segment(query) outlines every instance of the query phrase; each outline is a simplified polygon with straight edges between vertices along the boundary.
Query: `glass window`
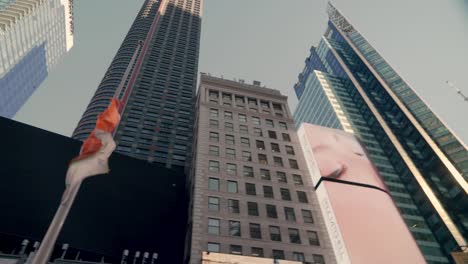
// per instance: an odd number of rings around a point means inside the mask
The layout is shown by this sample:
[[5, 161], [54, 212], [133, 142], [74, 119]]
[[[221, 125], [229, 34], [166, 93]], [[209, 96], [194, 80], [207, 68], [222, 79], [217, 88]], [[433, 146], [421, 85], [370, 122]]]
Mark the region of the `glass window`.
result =
[[236, 105], [237, 104], [244, 104], [245, 102], [244, 97], [239, 96], [235, 96]]
[[287, 124], [284, 122], [279, 122], [279, 127], [284, 130], [285, 130], [289, 129], [287, 128]]
[[272, 218], [278, 218], [277, 213], [276, 206], [274, 205], [270, 205], [268, 204], [266, 205], [267, 217]]
[[251, 249], [251, 256], [258, 257], [264, 257], [264, 253], [263, 248], [253, 247]]
[[210, 111], [210, 118], [217, 119], [218, 119], [219, 115], [219, 113], [217, 109], [215, 109], [211, 108]]
[[286, 221], [291, 221], [295, 222], [296, 220], [296, 218], [294, 208], [286, 207], [284, 207], [284, 209], [285, 217]]
[[234, 128], [233, 123], [227, 122], [225, 122], [225, 131], [232, 132], [234, 131]]
[[210, 234], [219, 235], [220, 233], [220, 220], [218, 219], [212, 218], [208, 218], [208, 233]]
[[258, 128], [254, 128], [254, 135], [257, 136], [262, 137], [263, 136], [262, 129]]
[[287, 178], [285, 173], [283, 172], [277, 171], [276, 173], [277, 179], [279, 183], [287, 183]]
[[313, 231], [307, 231], [308, 241], [309, 239], [309, 244], [312, 245], [319, 246], [320, 244], [317, 232]]
[[215, 129], [219, 128], [219, 124], [218, 120], [210, 119], [210, 128], [217, 128]]
[[304, 262], [305, 260], [304, 254], [299, 252], [293, 252], [293, 260], [298, 261]]
[[301, 175], [293, 174], [293, 180], [296, 185], [303, 185], [303, 183]]
[[291, 201], [291, 197], [289, 189], [284, 188], [280, 188], [280, 191], [282, 200]]
[[269, 130], [268, 132], [269, 138], [273, 139], [277, 139], [277, 136], [275, 131], [271, 131]]
[[276, 259], [280, 259], [284, 260], [285, 258], [284, 251], [282, 250], [277, 250], [273, 249], [272, 252], [272, 258]]
[[305, 192], [301, 191], [297, 191], [297, 194], [299, 202], [304, 203], [308, 203], [308, 201], [307, 194]]
[[227, 135], [226, 134], [225, 139], [226, 144], [234, 145], [235, 144], [235, 140], [233, 135]]
[[325, 261], [323, 256], [322, 255], [314, 254], [312, 255], [313, 257], [314, 264], [325, 264]]
[[295, 169], [299, 169], [297, 161], [293, 159], [289, 159], [290, 168]]
[[261, 233], [261, 228], [260, 224], [250, 223], [249, 226], [250, 233], [250, 237], [256, 239], [260, 239], [262, 238]]
[[237, 168], [236, 164], [233, 164], [230, 163], [226, 164], [226, 171], [228, 175], [233, 175], [233, 176], [237, 175]]
[[251, 152], [247, 151], [243, 151], [242, 153], [243, 161], [252, 161], [252, 156]]
[[239, 128], [239, 132], [242, 134], [248, 134], [248, 127], [244, 125], [240, 125]]
[[219, 171], [219, 162], [217, 161], [210, 160], [209, 163], [209, 171], [214, 173], [218, 173]]
[[264, 165], [268, 165], [267, 156], [263, 154], [258, 154], [258, 159], [259, 163]]
[[215, 132], [210, 132], [209, 136], [209, 140], [213, 142], [219, 142], [219, 134]]
[[265, 150], [265, 146], [264, 141], [258, 140], [256, 140], [256, 145], [257, 149], [261, 150]]
[[304, 223], [314, 223], [314, 221], [312, 213], [310, 210], [304, 210], [303, 208], [302, 213]]
[[216, 253], [220, 252], [220, 245], [221, 244], [217, 243], [208, 242], [208, 246], [207, 250], [208, 252], [212, 252]]
[[235, 149], [230, 148], [226, 148], [226, 158], [230, 159], [234, 159], [236, 158], [236, 154]]
[[251, 195], [256, 195], [256, 191], [255, 184], [251, 183], [245, 183], [246, 189], [246, 194]]
[[272, 152], [280, 152], [280, 148], [278, 144], [275, 143], [271, 143], [271, 148]]
[[238, 214], [240, 213], [239, 202], [238, 200], [230, 199], [228, 199], [228, 211], [229, 213]]
[[274, 198], [274, 194], [273, 189], [271, 186], [263, 186], [263, 191], [265, 199], [266, 198]]
[[238, 191], [238, 186], [236, 181], [228, 181], [227, 187], [227, 191], [231, 193], [237, 193]]
[[257, 106], [257, 100], [254, 98], [248, 98], [248, 104], [252, 106]]
[[267, 127], [274, 128], [274, 124], [273, 120], [267, 119], [265, 121]]
[[281, 104], [276, 103], [272, 103], [273, 107], [274, 110], [278, 111], [282, 111], [282, 108]]
[[232, 120], [233, 119], [233, 115], [232, 112], [226, 111], [224, 113], [224, 119], [228, 120]]
[[210, 90], [209, 93], [209, 97], [213, 99], [218, 99], [219, 95], [219, 92], [214, 90]]
[[254, 177], [253, 168], [248, 166], [244, 166], [243, 169], [243, 175], [246, 177]]
[[215, 191], [219, 191], [219, 179], [215, 178], [209, 178], [209, 190]]
[[283, 141], [287, 142], [291, 142], [291, 140], [289, 134], [283, 133], [282, 134]]
[[266, 169], [260, 169], [260, 175], [262, 180], [266, 180], [270, 181], [271, 180], [270, 171]]
[[230, 101], [232, 100], [231, 94], [229, 93], [222, 93], [223, 99], [223, 100]]
[[239, 121], [244, 123], [247, 122], [247, 118], [246, 115], [242, 114], [240, 114], [238, 115]]
[[208, 197], [208, 206], [209, 210], [214, 211], [219, 211], [220, 199], [217, 197], [210, 197], [212, 196]]
[[255, 125], [260, 125], [261, 123], [260, 118], [258, 117], [254, 117], [253, 115], [252, 119], [252, 123]]
[[254, 202], [247, 202], [248, 210], [248, 215], [253, 216], [259, 216], [258, 204]]
[[277, 226], [269, 226], [270, 239], [273, 241], [281, 241], [281, 235], [280, 228]]
[[249, 138], [247, 138], [241, 137], [241, 146], [244, 147], [250, 147], [250, 143]]
[[288, 228], [289, 236], [291, 244], [292, 243], [300, 244], [301, 242], [300, 238], [299, 231], [298, 229]]
[[238, 255], [242, 255], [242, 246], [238, 245], [230, 245], [230, 254]]
[[210, 145], [209, 148], [209, 154], [213, 156], [219, 156], [219, 147], [217, 146]]
[[268, 108], [269, 109], [270, 108], [269, 103], [270, 102], [266, 101], [261, 100], [260, 103], [263, 108]]
[[274, 165], [276, 166], [283, 167], [283, 162], [281, 157], [273, 157], [274, 159]]
[[292, 146], [285, 146], [286, 153], [290, 155], [294, 155], [295, 154], [294, 149]]
[[240, 221], [236, 221], [230, 220], [229, 223], [229, 235], [232, 236], [236, 236], [240, 237], [241, 235], [241, 226]]

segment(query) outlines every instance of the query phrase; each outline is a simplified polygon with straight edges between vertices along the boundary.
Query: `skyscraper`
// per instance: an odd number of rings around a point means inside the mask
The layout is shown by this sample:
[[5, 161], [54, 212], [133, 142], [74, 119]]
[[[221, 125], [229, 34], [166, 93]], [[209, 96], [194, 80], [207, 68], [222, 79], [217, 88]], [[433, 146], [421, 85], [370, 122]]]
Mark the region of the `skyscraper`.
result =
[[[326, 233], [312, 182], [307, 170], [286, 97], [276, 90], [262, 87], [255, 81], [253, 85], [209, 76], [202, 74], [197, 99], [195, 124], [193, 165], [188, 184], [191, 194], [189, 229], [187, 240], [186, 259], [190, 258], [190, 263], [199, 263], [202, 258], [208, 263], [229, 259], [238, 263], [274, 263], [273, 259], [293, 260], [297, 263], [335, 263], [330, 242]], [[225, 255], [230, 254], [256, 257], [252, 258]], [[266, 260], [257, 258], [271, 258]]]
[[2, 0], [0, 4], [0, 116], [12, 118], [44, 80], [47, 76], [49, 71], [73, 45], [73, 0], [50, 0], [46, 1], [32, 0]]
[[467, 245], [468, 231], [468, 153], [467, 148], [402, 78], [391, 67], [335, 7], [329, 4], [328, 9], [329, 20], [327, 29], [318, 46], [312, 48], [305, 67], [294, 88], [300, 101], [294, 115], [297, 125], [306, 122], [344, 130], [355, 134], [365, 145], [370, 157], [381, 174], [401, 213], [425, 257], [428, 263], [451, 263], [450, 252]]
[[[131, 91], [120, 125], [116, 131], [115, 138], [118, 145], [116, 151], [137, 158], [153, 162], [165, 163], [168, 167], [177, 166], [184, 166], [190, 154], [192, 138], [193, 102], [196, 86], [197, 70], [201, 22], [201, 0], [146, 0], [143, 5], [122, 44], [104, 76], [73, 134], [73, 138], [83, 140], [87, 137], [94, 127], [97, 115], [107, 107], [109, 100], [114, 94], [122, 79], [125, 79], [124, 89]], [[137, 56], [134, 65], [129, 65], [135, 51]], [[123, 78], [128, 68], [129, 78]]]

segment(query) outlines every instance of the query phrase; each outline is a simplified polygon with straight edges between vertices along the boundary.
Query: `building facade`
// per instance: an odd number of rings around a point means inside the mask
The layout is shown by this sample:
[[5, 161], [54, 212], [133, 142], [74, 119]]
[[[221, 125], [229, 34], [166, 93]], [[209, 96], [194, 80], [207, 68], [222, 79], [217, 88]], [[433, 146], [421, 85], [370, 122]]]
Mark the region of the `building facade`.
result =
[[[186, 259], [191, 263], [200, 263], [203, 253], [211, 252], [296, 261], [307, 263], [335, 263], [330, 243], [324, 230], [324, 226], [296, 133], [292, 116], [289, 110], [286, 96], [281, 95], [279, 91], [254, 85], [217, 78], [202, 73], [197, 100], [196, 109], [193, 164], [189, 182], [191, 194], [189, 229], [187, 240]], [[267, 263], [262, 260], [250, 263]]]
[[[123, 91], [131, 91], [120, 124], [115, 133], [115, 139], [118, 145], [116, 151], [136, 158], [154, 162], [165, 163], [168, 167], [175, 166], [184, 166], [191, 152], [193, 121], [193, 109], [196, 84], [201, 22], [201, 0], [146, 0], [143, 5], [116, 55], [110, 65], [73, 134], [74, 139], [85, 140], [93, 128], [98, 114], [106, 108], [122, 80], [124, 79]], [[135, 52], [138, 57], [133, 65], [129, 65]], [[128, 79], [125, 78], [125, 73], [129, 69]]]
[[73, 0], [49, 0], [45, 1], [35, 0], [5, 0], [0, 2], [0, 116], [12, 118], [32, 94], [46, 78], [51, 68], [56, 65], [64, 54], [70, 50], [73, 45]]
[[428, 263], [452, 263], [450, 253], [466, 247], [468, 235], [468, 183], [468, 153], [467, 148], [402, 78], [391, 67], [337, 9], [330, 4], [328, 8], [329, 20], [327, 29], [318, 46], [311, 48], [310, 56], [306, 60], [306, 65], [294, 87], [299, 100], [299, 104], [294, 114], [297, 126], [304, 122], [341, 129], [354, 134], [363, 142], [371, 158], [385, 182], [396, 204]]

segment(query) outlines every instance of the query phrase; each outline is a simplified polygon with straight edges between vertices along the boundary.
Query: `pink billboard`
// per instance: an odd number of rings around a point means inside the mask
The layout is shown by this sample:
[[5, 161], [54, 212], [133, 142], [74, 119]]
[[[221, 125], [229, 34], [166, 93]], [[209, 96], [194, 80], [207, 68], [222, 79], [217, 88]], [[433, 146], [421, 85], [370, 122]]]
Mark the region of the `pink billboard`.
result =
[[320, 206], [338, 263], [342, 264], [351, 263], [363, 264], [426, 263], [416, 243], [401, 216], [376, 169], [368, 158], [366, 152], [354, 135], [343, 131], [309, 124], [302, 124], [298, 131], [299, 137], [305, 156], [308, 168], [313, 181]]

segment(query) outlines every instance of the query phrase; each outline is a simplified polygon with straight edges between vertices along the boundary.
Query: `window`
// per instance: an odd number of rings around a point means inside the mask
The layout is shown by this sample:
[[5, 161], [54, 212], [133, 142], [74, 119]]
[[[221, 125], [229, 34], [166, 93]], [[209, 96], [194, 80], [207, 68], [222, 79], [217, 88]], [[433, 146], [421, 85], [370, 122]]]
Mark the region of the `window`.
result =
[[247, 138], [241, 137], [241, 146], [244, 147], [250, 147], [250, 143], [249, 138]]
[[240, 114], [238, 115], [239, 121], [244, 123], [247, 122], [247, 118], [246, 115], [242, 114]]
[[261, 233], [261, 228], [260, 224], [258, 224], [250, 223], [249, 226], [250, 236], [251, 238], [260, 239], [262, 238]]
[[292, 175], [293, 177], [294, 184], [299, 185], [303, 185], [303, 183], [301, 175], [294, 174]]
[[279, 122], [279, 127], [282, 129], [287, 130], [288, 128], [287, 129], [287, 124], [284, 122]]
[[213, 252], [217, 253], [220, 252], [220, 245], [221, 244], [217, 243], [208, 242], [208, 246], [207, 251], [209, 252]]
[[210, 128], [217, 128], [215, 129], [219, 128], [219, 124], [218, 120], [210, 119]]
[[304, 203], [308, 203], [308, 201], [307, 194], [305, 192], [301, 191], [297, 191], [297, 194], [299, 202]]
[[252, 161], [252, 156], [251, 152], [247, 151], [243, 151], [242, 153], [243, 161]]
[[248, 215], [253, 216], [259, 216], [258, 205], [257, 203], [253, 202], [247, 202], [248, 210]]
[[323, 256], [322, 255], [314, 254], [312, 255], [313, 257], [314, 264], [325, 264], [325, 261]]
[[270, 186], [263, 186], [263, 191], [265, 199], [266, 198], [274, 198], [273, 188]]
[[300, 238], [299, 231], [298, 229], [288, 228], [289, 236], [291, 244], [292, 243], [300, 244], [301, 242]]
[[235, 144], [235, 140], [233, 135], [227, 135], [226, 134], [225, 139], [226, 144], [234, 145]]
[[236, 181], [228, 181], [227, 184], [227, 191], [231, 193], [237, 193], [238, 191], [238, 186]]
[[295, 169], [299, 169], [297, 161], [293, 159], [289, 159], [289, 162], [290, 168]]
[[252, 123], [255, 125], [260, 125], [261, 123], [260, 118], [258, 117], [252, 117]]
[[289, 189], [284, 188], [280, 188], [280, 191], [282, 200], [291, 201], [291, 197]]
[[212, 196], [208, 197], [208, 207], [210, 211], [219, 211], [220, 199], [217, 197], [210, 197]]
[[248, 134], [248, 127], [244, 125], [240, 125], [239, 128], [239, 132], [242, 134]]
[[276, 206], [274, 205], [268, 205], [267, 203], [266, 207], [267, 215], [270, 218], [276, 218], [278, 217], [277, 214]]
[[272, 255], [273, 259], [280, 259], [284, 260], [285, 258], [284, 251], [282, 250], [277, 250], [273, 249], [272, 251]]
[[209, 171], [214, 173], [218, 173], [219, 171], [219, 162], [217, 161], [210, 160], [209, 163]]
[[298, 261], [304, 262], [305, 260], [304, 254], [299, 252], [293, 252], [293, 260]]
[[223, 100], [230, 101], [232, 100], [231, 94], [227, 93], [222, 93]]
[[275, 143], [271, 143], [271, 148], [272, 152], [280, 152], [280, 148], [278, 144]]
[[213, 156], [219, 156], [219, 147], [217, 146], [210, 145], [209, 148], [209, 154]]
[[262, 130], [259, 128], [254, 128], [254, 135], [257, 136], [262, 137], [263, 135]]
[[229, 213], [238, 214], [240, 213], [239, 202], [238, 200], [230, 199], [228, 199], [228, 211]]
[[233, 119], [233, 115], [232, 112], [226, 111], [224, 113], [224, 119], [227, 120], [231, 120]]
[[233, 175], [233, 176], [237, 175], [237, 168], [236, 164], [227, 163], [226, 166], [226, 171], [228, 175]]
[[283, 167], [283, 162], [281, 157], [274, 157], [274, 165], [276, 166]]
[[248, 166], [244, 166], [243, 169], [243, 173], [244, 177], [254, 177], [253, 168]]
[[273, 241], [281, 241], [281, 237], [280, 228], [277, 226], [269, 226], [270, 238]]
[[232, 236], [236, 236], [240, 237], [241, 235], [241, 225], [239, 221], [235, 221], [231, 220], [229, 222], [229, 235]]
[[269, 138], [273, 139], [277, 139], [277, 136], [275, 131], [271, 131], [269, 130], [268, 132]]
[[209, 136], [209, 140], [212, 142], [219, 142], [219, 134], [215, 132], [210, 132]]
[[265, 121], [267, 127], [274, 128], [274, 124], [273, 120], [267, 119]]
[[264, 165], [268, 165], [267, 156], [263, 154], [258, 154], [258, 159], [259, 163]]
[[236, 154], [235, 149], [227, 148], [226, 149], [226, 158], [230, 159], [234, 159], [236, 158]]
[[312, 245], [319, 246], [320, 244], [317, 232], [313, 231], [307, 231], [308, 241], [309, 239], [309, 244]]
[[208, 221], [208, 233], [210, 234], [219, 235], [220, 233], [220, 220], [218, 219], [213, 218], [209, 218]]
[[254, 98], [248, 98], [248, 104], [252, 106], [257, 106], [257, 100]]
[[215, 191], [219, 191], [219, 179], [215, 178], [209, 178], [209, 190]]
[[256, 195], [256, 191], [255, 184], [251, 183], [245, 183], [246, 189], [246, 194], [251, 195]]
[[286, 221], [291, 221], [295, 222], [296, 220], [295, 211], [294, 213], [294, 208], [286, 207], [284, 207], [284, 209], [285, 217]]
[[242, 255], [242, 246], [238, 245], [230, 245], [230, 254], [241, 255]]
[[276, 173], [277, 179], [279, 183], [287, 183], [287, 178], [285, 173], [283, 172], [277, 171]]
[[276, 103], [272, 103], [273, 107], [274, 110], [278, 111], [282, 111], [282, 108], [281, 104]]
[[286, 153], [290, 155], [294, 155], [295, 153], [294, 148], [291, 146], [285, 146]]
[[304, 210], [303, 208], [302, 213], [304, 223], [314, 223], [314, 221], [312, 213], [310, 210]]
[[291, 140], [289, 134], [285, 133], [282, 133], [282, 135], [283, 141], [290, 142], [291, 142]]
[[218, 119], [219, 115], [218, 110], [216, 109], [212, 109], [214, 108], [210, 109], [210, 118], [217, 119]]
[[271, 180], [270, 171], [266, 169], [260, 169], [260, 175], [262, 180], [266, 180], [270, 181]]
[[225, 131], [232, 132], [234, 131], [233, 123], [227, 122], [225, 122]]
[[263, 248], [253, 247], [251, 249], [251, 256], [258, 257], [264, 257], [264, 253]]
[[265, 146], [264, 141], [256, 140], [256, 145], [257, 149], [261, 150], [265, 150]]
[[245, 100], [244, 101], [244, 97], [239, 96], [235, 96], [236, 105], [237, 104], [244, 104]]
[[219, 92], [214, 90], [210, 90], [209, 93], [210, 100], [211, 99], [218, 99], [219, 95]]

